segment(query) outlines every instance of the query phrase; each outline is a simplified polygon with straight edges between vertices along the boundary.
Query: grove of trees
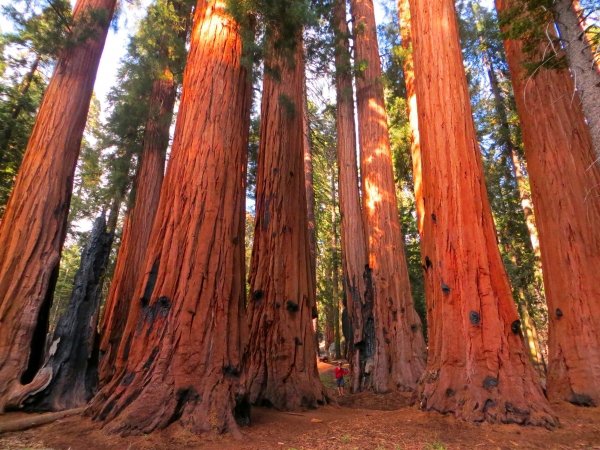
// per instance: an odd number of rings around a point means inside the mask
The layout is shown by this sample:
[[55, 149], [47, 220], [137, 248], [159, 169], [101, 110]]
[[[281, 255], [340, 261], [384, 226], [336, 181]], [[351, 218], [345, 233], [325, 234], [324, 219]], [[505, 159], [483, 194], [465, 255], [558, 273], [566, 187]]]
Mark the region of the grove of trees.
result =
[[[397, 0], [149, 0], [133, 4], [112, 0], [18, 0], [1, 9], [10, 30], [0, 30], [0, 414], [15, 410], [60, 411], [81, 406], [96, 424], [119, 434], [151, 433], [177, 423], [192, 432], [238, 433], [254, 405], [295, 412], [334, 401], [318, 370], [318, 359], [348, 360], [351, 393], [405, 393], [421, 410], [449, 414], [466, 421], [555, 427], [560, 423], [551, 401], [596, 408], [600, 403], [600, 5], [597, 0]], [[95, 98], [94, 86], [110, 26], [128, 28], [130, 40], [116, 71], [116, 83], [105, 98]], [[143, 11], [145, 16], [132, 25], [119, 19], [130, 10]]]

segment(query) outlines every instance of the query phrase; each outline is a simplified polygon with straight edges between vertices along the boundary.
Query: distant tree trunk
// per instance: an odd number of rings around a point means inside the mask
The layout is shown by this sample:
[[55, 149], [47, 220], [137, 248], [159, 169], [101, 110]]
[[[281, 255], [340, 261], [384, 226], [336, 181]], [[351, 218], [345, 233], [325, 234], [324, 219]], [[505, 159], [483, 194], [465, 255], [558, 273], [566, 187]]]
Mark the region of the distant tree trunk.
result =
[[560, 37], [564, 44], [564, 50], [568, 60], [582, 108], [590, 130], [592, 144], [596, 153], [596, 157], [600, 159], [600, 68], [594, 58], [592, 46], [584, 26], [584, 12], [581, 7], [578, 0], [556, 0], [553, 5], [553, 9], [560, 34]]
[[310, 138], [310, 129], [307, 94], [306, 89], [306, 76], [304, 82], [303, 115], [303, 130], [304, 166], [305, 184], [307, 204], [307, 215], [309, 234], [309, 241], [311, 272], [310, 270], [312, 287], [313, 292], [312, 297], [315, 301], [311, 308], [313, 320], [317, 318], [316, 297], [316, 285], [317, 281], [316, 268], [316, 258], [317, 254], [316, 237], [315, 202], [314, 182], [312, 150], [312, 144]]
[[[505, 46], [520, 119], [540, 241], [545, 289], [549, 313], [548, 365], [547, 391], [551, 399], [569, 401], [576, 404], [600, 404], [600, 314], [598, 272], [600, 265], [600, 202], [598, 194], [600, 183], [600, 165], [596, 162], [590, 135], [579, 101], [573, 97], [573, 81], [568, 70], [539, 70], [535, 77], [530, 77], [522, 65], [527, 61], [523, 48], [523, 42], [516, 40], [505, 40]], [[500, 13], [513, 5], [511, 1], [497, 0], [496, 5]]]
[[459, 41], [456, 17], [453, 0], [413, 0], [410, 4], [415, 73], [415, 87], [417, 96], [422, 157], [424, 213], [423, 230], [423, 247], [429, 331], [429, 354], [427, 370], [422, 379], [421, 392], [421, 407], [426, 410], [450, 413], [463, 420], [543, 425], [550, 426], [556, 423], [525, 350], [520, 323], [508, 279], [501, 260], [484, 180], [481, 158], [474, 127]]
[[336, 200], [337, 196], [336, 183], [335, 177], [332, 170], [330, 182], [330, 189], [332, 202], [331, 217], [332, 229], [331, 238], [332, 260], [332, 298], [333, 314], [334, 332], [335, 358], [338, 360], [342, 358], [341, 347], [340, 311], [339, 290], [339, 258], [338, 254], [339, 240], [337, 225], [337, 204]]
[[246, 364], [246, 383], [251, 403], [271, 405], [278, 409], [287, 410], [316, 406], [325, 402], [324, 391], [317, 372], [311, 309], [314, 302], [310, 270], [310, 255], [307, 216], [306, 199], [303, 140], [303, 112], [304, 64], [301, 34], [297, 32], [294, 50], [274, 50], [277, 33], [272, 30], [272, 36], [267, 49], [262, 103], [256, 202], [256, 222], [250, 274], [251, 297], [249, 305], [250, 333]]
[[145, 259], [145, 275], [138, 280], [118, 355], [117, 367], [122, 367], [101, 390], [90, 406], [90, 413], [98, 420], [108, 423], [109, 429], [123, 433], [148, 433], [177, 421], [193, 433], [208, 431], [237, 431], [236, 418], [249, 418], [240, 396], [240, 365], [245, 333], [244, 233], [245, 170], [248, 140], [251, 89], [247, 72], [241, 64], [242, 44], [239, 27], [228, 14], [223, 3], [216, 0], [200, 0], [197, 4], [187, 65], [184, 76], [182, 97], [171, 157]]
[[[98, 65], [116, 0], [78, 0], [74, 10], [74, 19], [78, 21], [95, 11], [94, 16], [103, 16], [96, 25], [94, 35], [85, 41], [66, 48], [59, 57], [56, 68], [41, 105], [14, 188], [0, 226], [0, 345], [2, 352], [0, 359], [0, 413], [5, 409], [5, 403], [13, 391], [32, 381], [43, 360], [49, 312], [59, 268], [60, 255], [65, 236], [74, 174]], [[74, 33], [80, 32], [91, 25], [80, 22], [75, 24]]]
[[113, 234], [107, 231], [105, 217], [101, 216], [96, 220], [88, 243], [82, 253], [80, 268], [75, 276], [73, 289], [67, 310], [60, 318], [53, 336], [51, 345], [44, 364], [30, 383], [22, 387], [21, 392], [9, 401], [10, 406], [35, 411], [59, 411], [84, 406], [92, 397], [96, 391], [98, 379], [98, 343], [97, 322], [102, 291], [102, 281], [110, 254]]
[[346, 304], [351, 333], [347, 342], [347, 352], [351, 370], [351, 388], [354, 393], [360, 389], [365, 373], [365, 366], [368, 360], [373, 358], [375, 345], [375, 334], [372, 311], [372, 290], [363, 222], [363, 216], [361, 211], [356, 147], [354, 100], [352, 81], [352, 65], [349, 48], [349, 33], [346, 16], [346, 0], [334, 0], [334, 28], [336, 35], [336, 46], [335, 53], [337, 110], [336, 114], [339, 199], [340, 204], [344, 286], [346, 291]]
[[413, 171], [413, 180], [415, 199], [415, 205], [417, 216], [417, 227], [422, 238], [424, 215], [423, 182], [421, 162], [422, 158], [420, 145], [417, 100], [415, 90], [415, 82], [413, 53], [411, 31], [411, 21], [409, 0], [398, 0], [397, 5], [400, 26], [401, 44], [405, 51], [403, 63], [403, 69], [406, 87], [407, 103], [407, 107], [411, 136], [411, 155]]
[[361, 167], [363, 198], [363, 210], [366, 231], [370, 273], [373, 285], [373, 313], [376, 343], [373, 361], [372, 387], [377, 392], [383, 393], [394, 389], [411, 390], [415, 388], [425, 366], [425, 346], [421, 321], [414, 307], [411, 291], [398, 207], [396, 199], [392, 160], [383, 91], [381, 68], [376, 33], [376, 27], [372, 0], [351, 0], [355, 34], [355, 60], [367, 65], [356, 78], [357, 90], [359, 139], [361, 149]]
[[99, 374], [101, 386], [107, 383], [114, 374], [119, 371], [120, 367], [115, 367], [117, 360], [117, 352], [126, 323], [137, 282], [143, 272], [145, 255], [150, 240], [153, 222], [158, 206], [163, 178], [166, 152], [169, 142], [169, 131], [172, 119], [177, 87], [173, 75], [167, 68], [160, 78], [156, 79], [153, 84], [149, 102], [149, 114], [146, 122], [141, 157], [134, 183], [131, 205], [126, 217], [115, 269], [106, 304], [102, 324], [102, 334], [100, 346], [100, 365]]

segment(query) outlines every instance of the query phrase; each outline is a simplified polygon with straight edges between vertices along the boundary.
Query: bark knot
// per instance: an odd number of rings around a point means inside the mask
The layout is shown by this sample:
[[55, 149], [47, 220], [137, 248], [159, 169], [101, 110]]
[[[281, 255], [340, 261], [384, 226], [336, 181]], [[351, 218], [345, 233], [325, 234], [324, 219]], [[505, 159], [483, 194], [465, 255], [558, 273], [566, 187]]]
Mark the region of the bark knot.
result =
[[484, 381], [483, 383], [483, 387], [488, 390], [498, 387], [499, 382], [497, 378], [491, 376], [487, 376]]
[[299, 305], [291, 300], [288, 300], [286, 303], [286, 309], [290, 312], [297, 312], [299, 309]]

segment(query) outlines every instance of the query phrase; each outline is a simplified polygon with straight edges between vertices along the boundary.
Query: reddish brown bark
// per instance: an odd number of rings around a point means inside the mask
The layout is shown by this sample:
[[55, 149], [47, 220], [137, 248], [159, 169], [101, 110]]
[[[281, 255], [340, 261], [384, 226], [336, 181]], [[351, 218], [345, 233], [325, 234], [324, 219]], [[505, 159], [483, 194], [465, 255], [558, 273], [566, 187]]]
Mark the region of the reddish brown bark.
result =
[[249, 125], [249, 102], [251, 91], [246, 71], [241, 64], [242, 43], [238, 26], [225, 10], [224, 2], [201, 0], [197, 3], [188, 60], [184, 76], [182, 96], [171, 157], [164, 183], [145, 261], [145, 276], [138, 281], [118, 356], [123, 367], [99, 393], [89, 409], [95, 418], [108, 423], [111, 430], [127, 433], [144, 433], [163, 428], [176, 421], [192, 432], [237, 430], [235, 417], [249, 413], [242, 406], [237, 396], [240, 392], [239, 376], [244, 337], [244, 218], [245, 170]]
[[65, 49], [60, 56], [55, 70], [41, 105], [16, 183], [0, 226], [0, 413], [4, 410], [6, 402], [12, 391], [31, 381], [42, 361], [52, 295], [58, 273], [60, 254], [64, 240], [74, 172], [98, 66], [116, 0], [79, 0], [74, 9], [75, 33], [80, 32], [83, 25], [78, 20], [94, 11], [96, 16], [103, 16], [102, 23], [98, 23], [94, 34], [86, 41]]
[[411, 31], [411, 21], [409, 0], [398, 0], [397, 4], [400, 26], [401, 44], [405, 51], [403, 63], [403, 69], [406, 87], [407, 105], [411, 136], [411, 155], [413, 171], [413, 179], [416, 211], [417, 215], [417, 225], [419, 232], [422, 238], [424, 215], [424, 206], [422, 180], [421, 153], [418, 120], [417, 100], [415, 89], [415, 82], [414, 67]]
[[466, 79], [463, 67], [453, 0], [412, 0], [410, 4], [412, 39], [422, 161], [424, 213], [422, 250], [424, 262], [429, 328], [429, 353], [427, 369], [421, 384], [421, 405], [423, 409], [453, 414], [463, 420], [530, 424], [550, 426], [556, 423], [525, 350], [516, 308], [497, 245], [494, 227], [483, 176], [482, 164], [472, 119]]
[[[600, 285], [597, 280], [600, 267], [600, 202], [597, 191], [600, 184], [600, 167], [595, 160], [590, 134], [579, 101], [573, 97], [574, 84], [568, 70], [540, 70], [535, 77], [528, 76], [522, 64], [527, 61], [519, 40], [506, 40], [505, 46], [521, 124], [540, 241], [545, 290], [549, 313], [548, 369], [547, 390], [550, 398], [565, 400], [578, 404], [600, 404]], [[499, 13], [511, 7], [512, 1], [498, 0], [496, 3]]]
[[336, 0], [334, 4], [334, 20], [333, 27], [336, 33], [336, 85], [337, 107], [336, 118], [339, 197], [341, 218], [341, 237], [343, 260], [344, 285], [346, 293], [346, 304], [352, 335], [348, 337], [348, 352], [351, 370], [351, 387], [353, 392], [358, 391], [365, 376], [365, 367], [367, 360], [373, 356], [375, 341], [372, 313], [372, 297], [367, 285], [370, 279], [367, 275], [368, 260], [360, 199], [356, 147], [356, 137], [351, 63], [348, 38], [349, 34], [345, 0]]
[[177, 88], [173, 75], [167, 68], [162, 76], [154, 81], [149, 101], [149, 114], [145, 127], [143, 146], [139, 165], [133, 185], [134, 196], [123, 227], [123, 232], [115, 269], [106, 303], [101, 329], [102, 333], [100, 352], [99, 380], [101, 385], [105, 385], [120, 368], [115, 366], [117, 359], [117, 352], [128, 316], [130, 304], [133, 297], [139, 275], [143, 273], [145, 255], [151, 235], [152, 226], [158, 206], [163, 178], [166, 150], [169, 143], [169, 129], [171, 124]]
[[313, 407], [324, 402], [324, 390], [317, 371], [311, 310], [314, 300], [311, 283], [309, 241], [307, 219], [305, 182], [303, 155], [303, 116], [304, 62], [301, 36], [299, 31], [293, 49], [273, 50], [274, 43], [270, 41], [265, 64], [269, 69], [264, 75], [257, 183], [256, 224], [250, 274], [251, 297], [249, 305], [250, 330], [249, 347], [246, 360], [246, 383], [251, 403], [270, 404], [279, 409], [291, 410], [303, 407]]
[[414, 389], [425, 367], [425, 346], [420, 319], [413, 305], [399, 214], [396, 198], [389, 138], [383, 91], [381, 68], [379, 57], [374, 13], [372, 0], [351, 0], [355, 34], [355, 53], [357, 62], [365, 68], [356, 80], [357, 92], [359, 139], [361, 150], [361, 166], [364, 222], [366, 231], [368, 253], [373, 289], [373, 314], [376, 339], [373, 362], [372, 386], [376, 392], [386, 392], [392, 389]]
[[312, 145], [310, 137], [310, 128], [308, 106], [308, 101], [306, 89], [306, 76], [304, 82], [303, 115], [303, 138], [305, 183], [307, 207], [307, 217], [309, 233], [309, 242], [311, 273], [311, 280], [313, 293], [312, 296], [315, 300], [315, 304], [312, 307], [312, 315], [313, 319], [317, 319], [316, 296], [316, 285], [317, 281], [316, 268], [316, 258], [317, 254], [316, 241], [315, 199], [314, 184], [314, 176], [312, 156]]

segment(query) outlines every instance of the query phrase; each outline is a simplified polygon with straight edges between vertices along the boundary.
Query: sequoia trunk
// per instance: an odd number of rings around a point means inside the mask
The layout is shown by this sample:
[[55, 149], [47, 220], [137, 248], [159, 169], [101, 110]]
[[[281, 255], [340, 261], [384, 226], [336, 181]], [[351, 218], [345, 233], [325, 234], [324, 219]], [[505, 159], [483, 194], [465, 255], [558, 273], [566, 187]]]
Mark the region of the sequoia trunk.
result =
[[301, 36], [298, 30], [293, 49], [274, 50], [277, 32], [268, 44], [263, 89], [256, 198], [256, 221], [250, 273], [251, 298], [249, 306], [250, 334], [246, 365], [246, 385], [252, 403], [271, 405], [279, 409], [291, 410], [306, 407], [313, 407], [324, 402], [324, 390], [317, 371], [311, 310], [314, 300], [312, 287], [306, 200], [303, 140], [303, 112], [304, 62]]
[[403, 63], [403, 70], [405, 82], [407, 101], [407, 110], [409, 121], [411, 136], [411, 154], [413, 173], [413, 180], [415, 200], [415, 207], [417, 215], [417, 226], [422, 240], [424, 213], [423, 185], [421, 161], [422, 157], [421, 153], [419, 131], [417, 101], [415, 90], [415, 81], [411, 27], [410, 5], [408, 0], [398, 0], [397, 4], [400, 26], [401, 44], [405, 51]]
[[351, 0], [354, 25], [356, 61], [367, 64], [356, 79], [357, 90], [358, 118], [363, 198], [363, 209], [369, 264], [366, 270], [370, 275], [373, 286], [373, 314], [376, 342], [373, 359], [372, 386], [376, 392], [386, 392], [393, 389], [411, 390], [415, 388], [425, 366], [425, 346], [421, 321], [413, 305], [399, 214], [396, 198], [392, 161], [383, 91], [381, 67], [376, 34], [376, 27], [372, 0]]
[[15, 185], [0, 226], [0, 413], [5, 409], [5, 404], [12, 391], [31, 381], [43, 361], [44, 345], [52, 296], [58, 273], [60, 255], [65, 236], [74, 173], [97, 70], [116, 0], [78, 0], [74, 12], [74, 33], [86, 33], [92, 25], [82, 18], [98, 17], [92, 34], [88, 39], [64, 50], [60, 56], [54, 73], [44, 96]]
[[[573, 98], [574, 84], [568, 70], [539, 70], [535, 77], [530, 77], [523, 66], [527, 60], [523, 50], [523, 43], [517, 40], [505, 40], [505, 46], [522, 130], [528, 169], [539, 233], [545, 290], [549, 314], [548, 367], [547, 389], [549, 397], [583, 405], [600, 404], [600, 285], [597, 280], [600, 266], [600, 199], [597, 194], [600, 183], [600, 165], [596, 162], [589, 131], [578, 98]], [[511, 1], [499, 0], [495, 3], [500, 13], [513, 5]]]
[[239, 27], [227, 13], [223, 2], [200, 0], [197, 4], [188, 60], [184, 76], [182, 97], [171, 156], [145, 260], [145, 275], [138, 280], [118, 356], [120, 369], [96, 397], [89, 409], [95, 418], [108, 423], [111, 430], [123, 433], [146, 433], [163, 428], [176, 421], [192, 432], [237, 430], [235, 418], [248, 413], [239, 400], [239, 375], [244, 336], [244, 210], [246, 154], [248, 142], [250, 86], [246, 71], [241, 64], [242, 45]]
[[600, 158], [600, 68], [593, 52], [594, 45], [590, 40], [585, 27], [584, 12], [580, 5], [578, 0], [556, 0], [553, 6], [556, 22], [561, 38], [564, 43], [564, 48], [574, 80], [578, 95], [581, 101], [581, 106], [588, 124], [590, 131], [592, 143], [597, 158]]
[[154, 81], [149, 102], [149, 115], [146, 122], [140, 163], [136, 175], [133, 188], [134, 196], [123, 227], [123, 232], [115, 269], [106, 303], [102, 326], [102, 336], [100, 346], [100, 363], [99, 376], [101, 385], [105, 385], [120, 367], [116, 367], [117, 353], [138, 279], [144, 268], [144, 259], [151, 235], [152, 226], [158, 206], [163, 178], [166, 151], [169, 141], [169, 130], [171, 123], [177, 87], [172, 73], [167, 68], [162, 76]]
[[310, 137], [310, 129], [308, 105], [308, 101], [306, 89], [306, 78], [304, 78], [303, 119], [303, 138], [304, 160], [304, 170], [307, 207], [307, 217], [309, 233], [309, 243], [311, 271], [312, 297], [315, 301], [311, 308], [313, 320], [317, 318], [316, 297], [316, 285], [317, 281], [316, 268], [316, 258], [317, 254], [316, 241], [315, 199], [314, 184], [314, 175], [312, 151], [312, 145]]
[[421, 384], [421, 405], [422, 409], [454, 414], [463, 420], [530, 424], [550, 426], [556, 423], [525, 350], [520, 323], [508, 280], [500, 255], [484, 181], [480, 152], [477, 144], [460, 47], [453, 0], [411, 0], [410, 8], [422, 159], [424, 211], [422, 252], [426, 286], [429, 339], [429, 355], [427, 369]]
[[102, 295], [102, 282], [109, 258], [113, 236], [112, 232], [107, 231], [107, 224], [104, 216], [100, 216], [95, 223], [88, 243], [82, 253], [80, 267], [75, 276], [73, 289], [68, 307], [59, 320], [44, 365], [38, 372], [31, 383], [22, 387], [22, 392], [9, 400], [10, 407], [21, 408], [32, 411], [58, 411], [85, 406], [96, 392], [98, 379], [98, 336], [97, 327], [100, 302]]
[[346, 16], [346, 0], [335, 0], [334, 8], [334, 28], [336, 35], [336, 47], [335, 51], [337, 108], [336, 112], [337, 148], [341, 226], [341, 237], [343, 260], [344, 285], [346, 292], [346, 304], [351, 331], [351, 335], [347, 341], [347, 354], [350, 361], [351, 373], [351, 387], [353, 392], [360, 390], [362, 380], [365, 378], [365, 364], [374, 355], [375, 341], [372, 312], [372, 293], [368, 286], [370, 282], [363, 219], [360, 202], [358, 171], [356, 152], [356, 139], [352, 74], [348, 37], [349, 33]]

